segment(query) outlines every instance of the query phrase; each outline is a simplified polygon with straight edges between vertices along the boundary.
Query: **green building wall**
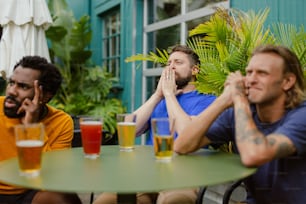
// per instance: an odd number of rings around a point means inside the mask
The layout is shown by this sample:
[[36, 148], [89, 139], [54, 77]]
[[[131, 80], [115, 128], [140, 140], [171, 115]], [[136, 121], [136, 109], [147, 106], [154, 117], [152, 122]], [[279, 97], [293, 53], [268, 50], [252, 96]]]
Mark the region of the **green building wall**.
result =
[[306, 0], [230, 0], [230, 7], [239, 9], [245, 11], [252, 10], [257, 11], [262, 10], [266, 8], [270, 8], [270, 12], [266, 22], [266, 26], [267, 25], [277, 22], [281, 22], [287, 24], [293, 24], [299, 27], [306, 24]]
[[[121, 53], [120, 71], [121, 75], [119, 80], [119, 84], [115, 85], [118, 89], [120, 91], [113, 94], [121, 99], [128, 111], [132, 111], [141, 105], [142, 101], [141, 91], [142, 81], [142, 73], [140, 68], [135, 68], [132, 63], [125, 63], [125, 58], [132, 55], [142, 52], [142, 40], [143, 10], [142, 12], [143, 4], [143, 0], [90, 0], [86, 1], [82, 0], [66, 0], [69, 6], [77, 19], [84, 15], [89, 15], [91, 19], [91, 23], [93, 34], [92, 42], [90, 48], [93, 53], [92, 57], [92, 61], [97, 64], [101, 64], [102, 58], [101, 41], [103, 29], [102, 27], [101, 16], [110, 10], [119, 7], [121, 14], [121, 43], [120, 47]], [[133, 35], [138, 40], [136, 41], [133, 40]]]

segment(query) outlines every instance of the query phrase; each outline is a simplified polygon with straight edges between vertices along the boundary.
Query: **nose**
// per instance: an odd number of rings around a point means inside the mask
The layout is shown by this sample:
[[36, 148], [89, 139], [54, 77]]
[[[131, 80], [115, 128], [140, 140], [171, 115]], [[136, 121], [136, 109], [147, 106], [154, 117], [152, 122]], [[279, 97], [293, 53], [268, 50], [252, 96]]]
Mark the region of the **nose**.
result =
[[246, 80], [246, 85], [249, 86], [252, 84], [253, 84], [257, 82], [257, 77], [256, 73], [254, 73], [246, 75], [245, 80], [246, 78], [245, 82]]
[[171, 69], [175, 69], [175, 64], [176, 63], [172, 62], [168, 64], [168, 68]]

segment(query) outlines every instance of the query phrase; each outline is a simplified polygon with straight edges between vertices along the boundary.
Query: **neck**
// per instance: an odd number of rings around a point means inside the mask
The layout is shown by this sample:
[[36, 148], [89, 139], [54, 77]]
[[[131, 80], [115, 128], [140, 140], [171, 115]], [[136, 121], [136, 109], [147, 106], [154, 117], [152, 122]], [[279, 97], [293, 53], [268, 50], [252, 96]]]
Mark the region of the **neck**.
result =
[[270, 105], [256, 105], [256, 108], [258, 116], [261, 122], [269, 123], [273, 123], [277, 121], [282, 118], [286, 111], [283, 105], [282, 106]]
[[40, 110], [39, 121], [40, 121], [46, 117], [48, 113], [48, 109], [46, 105], [44, 104], [42, 107], [41, 112]]
[[189, 82], [186, 86], [181, 89], [183, 93], [191, 92], [192, 91], [196, 90], [196, 89], [195, 85], [191, 82]]

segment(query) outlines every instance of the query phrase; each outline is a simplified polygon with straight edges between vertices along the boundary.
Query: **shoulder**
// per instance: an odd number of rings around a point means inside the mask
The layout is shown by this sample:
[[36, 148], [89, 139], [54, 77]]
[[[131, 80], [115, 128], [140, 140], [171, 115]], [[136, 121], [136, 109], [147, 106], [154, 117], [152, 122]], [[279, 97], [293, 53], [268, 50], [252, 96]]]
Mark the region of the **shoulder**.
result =
[[287, 111], [288, 115], [287, 113], [288, 116], [295, 115], [299, 115], [304, 118], [306, 117], [306, 101], [303, 101], [301, 104], [294, 108]]
[[72, 123], [73, 121], [71, 116], [67, 113], [62, 110], [55, 108], [49, 105], [47, 105], [48, 109], [48, 113], [47, 118], [55, 119], [63, 121], [67, 121]]
[[0, 111], [1, 115], [3, 112], [3, 108], [4, 104], [5, 96], [0, 96]]

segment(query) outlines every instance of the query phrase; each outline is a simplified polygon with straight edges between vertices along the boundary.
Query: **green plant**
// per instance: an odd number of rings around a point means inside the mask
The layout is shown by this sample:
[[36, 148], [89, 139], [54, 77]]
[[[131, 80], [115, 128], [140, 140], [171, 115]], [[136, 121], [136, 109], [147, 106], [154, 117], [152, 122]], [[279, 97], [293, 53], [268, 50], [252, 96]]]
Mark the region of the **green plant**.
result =
[[47, 30], [46, 35], [49, 41], [51, 59], [59, 68], [64, 80], [58, 93], [51, 102], [52, 105], [72, 115], [99, 115], [103, 117], [104, 121], [104, 129], [114, 134], [116, 130], [116, 122], [115, 117], [116, 113], [122, 113], [125, 109], [120, 100], [114, 98], [110, 98], [109, 94], [113, 84], [118, 80], [114, 77], [103, 68], [92, 63], [90, 63], [91, 51], [87, 49], [91, 39], [90, 21], [89, 16], [85, 15], [78, 20], [75, 19], [71, 11], [68, 10], [65, 0], [49, 0], [49, 4], [50, 11], [53, 16], [54, 22], [52, 26]]
[[[210, 93], [218, 95], [223, 91], [223, 85], [228, 73], [239, 70], [244, 74], [247, 63], [254, 48], [260, 45], [267, 44], [281, 44], [286, 46], [293, 50], [299, 58], [305, 70], [306, 67], [306, 34], [302, 26], [298, 31], [294, 25], [285, 25], [281, 23], [274, 24], [272, 28], [263, 26], [270, 10], [265, 9], [256, 13], [252, 11], [245, 12], [234, 9], [227, 10], [217, 9], [216, 13], [211, 16], [210, 20], [199, 25], [189, 32], [189, 38], [186, 43], [190, 47], [199, 55], [201, 63], [200, 71], [197, 77], [196, 87], [199, 92], [204, 93]], [[167, 61], [167, 57], [166, 50], [158, 50], [157, 54], [150, 52], [147, 56], [142, 54], [131, 56], [126, 59], [127, 62], [138, 61], [150, 61], [163, 64]]]

